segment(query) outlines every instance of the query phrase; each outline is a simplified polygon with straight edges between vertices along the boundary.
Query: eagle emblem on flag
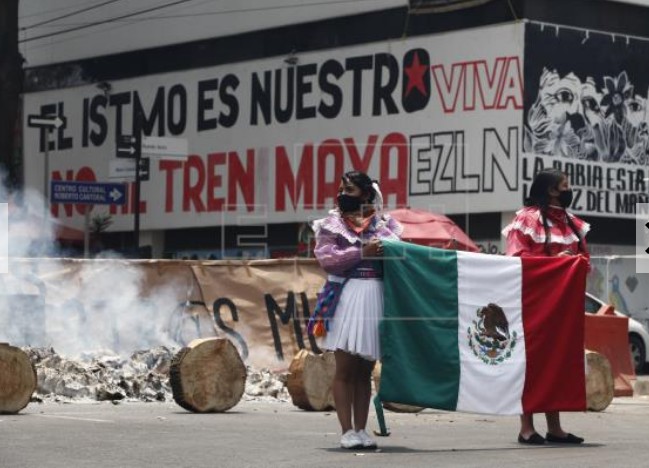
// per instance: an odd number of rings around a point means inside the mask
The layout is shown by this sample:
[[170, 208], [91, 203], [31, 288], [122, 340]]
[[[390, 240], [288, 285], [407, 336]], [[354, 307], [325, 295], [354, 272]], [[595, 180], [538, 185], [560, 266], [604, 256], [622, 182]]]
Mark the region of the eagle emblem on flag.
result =
[[509, 330], [509, 324], [504, 310], [498, 304], [490, 303], [487, 305], [476, 310], [476, 318], [472, 322], [472, 326], [467, 328], [467, 337], [469, 346], [477, 357], [486, 364], [491, 365], [497, 365], [510, 358], [517, 341], [517, 332]]

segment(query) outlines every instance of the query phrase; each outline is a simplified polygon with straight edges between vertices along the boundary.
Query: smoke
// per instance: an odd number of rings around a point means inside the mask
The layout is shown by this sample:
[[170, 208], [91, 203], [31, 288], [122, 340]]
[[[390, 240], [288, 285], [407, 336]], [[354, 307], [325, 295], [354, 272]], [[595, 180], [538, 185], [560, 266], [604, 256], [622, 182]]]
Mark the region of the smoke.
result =
[[52, 347], [59, 353], [71, 357], [79, 357], [100, 351], [126, 355], [138, 350], [161, 346], [176, 348], [183, 344], [183, 335], [174, 324], [174, 318], [184, 311], [178, 305], [188, 296], [187, 285], [172, 280], [154, 289], [148, 288], [143, 270], [136, 262], [116, 258], [96, 260], [77, 260], [63, 259], [54, 237], [58, 222], [50, 216], [40, 193], [34, 191], [10, 192], [0, 186], [0, 202], [8, 203], [8, 273], [0, 274], [0, 341], [19, 346]]
[[183, 292], [181, 287], [172, 283], [144, 292], [144, 275], [136, 262], [120, 260], [102, 260], [78, 261], [50, 259], [10, 259], [10, 274], [1, 276], [4, 288], [0, 288], [0, 340], [19, 346], [52, 347], [62, 355], [77, 357], [97, 351], [111, 352], [126, 356], [134, 351], [159, 346], [178, 347], [183, 344], [174, 325], [174, 316], [184, 312], [176, 307]]
[[171, 327], [171, 318], [182, 293], [180, 286], [169, 284], [144, 293], [144, 275], [137, 262], [118, 260], [96, 260], [88, 262], [81, 262], [81, 266], [74, 276], [74, 282], [66, 281], [64, 285], [69, 298], [56, 304], [46, 318], [46, 346], [51, 346], [65, 354], [72, 355], [98, 350], [108, 350], [123, 355], [142, 349], [147, 349], [158, 346], [177, 347], [181, 345], [173, 337], [174, 331]]
[[157, 273], [154, 268], [143, 266], [143, 262], [123, 259], [114, 253], [90, 260], [64, 258], [64, 253], [57, 246], [56, 237], [57, 221], [46, 212], [42, 196], [36, 191], [8, 192], [0, 186], [0, 202], [9, 201], [8, 273], [0, 275], [0, 341], [23, 347], [51, 348], [62, 357], [87, 361], [98, 353], [113, 354], [126, 357], [139, 350], [164, 347], [174, 350], [186, 345], [193, 339], [217, 336], [231, 339], [247, 365], [284, 371], [290, 362], [278, 360], [275, 353], [246, 344], [258, 342], [258, 331], [240, 321], [218, 328], [208, 307], [200, 301], [195, 281], [170, 275], [166, 282], [161, 278], [147, 278]]
[[8, 203], [8, 224], [7, 228], [8, 238], [8, 253], [10, 258], [15, 258], [50, 255], [56, 252], [55, 233], [56, 222], [48, 214], [41, 194], [30, 189], [20, 192], [9, 193], [3, 186], [0, 190], [0, 202]]

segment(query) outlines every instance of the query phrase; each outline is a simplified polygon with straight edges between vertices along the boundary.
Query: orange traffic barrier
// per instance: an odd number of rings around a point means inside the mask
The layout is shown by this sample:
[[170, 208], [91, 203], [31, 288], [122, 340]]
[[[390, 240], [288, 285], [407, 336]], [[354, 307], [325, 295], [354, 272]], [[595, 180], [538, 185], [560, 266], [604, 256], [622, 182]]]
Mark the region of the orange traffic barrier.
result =
[[603, 354], [610, 362], [614, 380], [614, 396], [633, 396], [633, 382], [636, 378], [629, 347], [628, 334], [628, 318], [615, 315], [613, 307], [609, 305], [603, 307], [595, 314], [585, 314], [585, 348]]

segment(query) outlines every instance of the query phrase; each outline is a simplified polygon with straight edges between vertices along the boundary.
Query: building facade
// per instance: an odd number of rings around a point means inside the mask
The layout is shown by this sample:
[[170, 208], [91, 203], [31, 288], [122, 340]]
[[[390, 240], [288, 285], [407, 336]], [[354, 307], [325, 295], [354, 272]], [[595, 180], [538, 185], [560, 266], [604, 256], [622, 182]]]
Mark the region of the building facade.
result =
[[[48, 180], [124, 182], [128, 188], [126, 205], [94, 208], [92, 212], [110, 214], [113, 222], [102, 240], [104, 247], [127, 251], [134, 247], [134, 212], [139, 212], [140, 245], [148, 245], [154, 257], [193, 258], [290, 255], [304, 250], [310, 239], [304, 224], [331, 209], [340, 176], [345, 170], [363, 169], [381, 182], [389, 209], [408, 205], [450, 215], [488, 253], [502, 251], [501, 231], [522, 203], [534, 173], [542, 167], [557, 166], [568, 174], [576, 193], [572, 209], [594, 226], [589, 238], [594, 255], [634, 253], [636, 202], [647, 202], [649, 120], [646, 109], [649, 69], [645, 62], [649, 44], [641, 35], [649, 15], [649, 8], [618, 2], [588, 0], [546, 1], [457, 1], [457, 9], [437, 5], [441, 2], [359, 2], [285, 8], [287, 2], [252, 2], [219, 11], [203, 2], [179, 2], [170, 10], [153, 1], [127, 9], [85, 11], [61, 0], [60, 11], [23, 11], [21, 43], [27, 62], [23, 115], [25, 185], [46, 193]], [[187, 154], [142, 153], [149, 163], [149, 179], [140, 184], [140, 205], [135, 203], [132, 160], [117, 157], [117, 141], [123, 135], [185, 145]], [[81, 228], [84, 221], [84, 205], [52, 204], [51, 212], [65, 224]], [[49, 134], [28, 126], [28, 115], [60, 115], [66, 124]], [[76, 25], [59, 23], [26, 28], [74, 12], [85, 15]]]

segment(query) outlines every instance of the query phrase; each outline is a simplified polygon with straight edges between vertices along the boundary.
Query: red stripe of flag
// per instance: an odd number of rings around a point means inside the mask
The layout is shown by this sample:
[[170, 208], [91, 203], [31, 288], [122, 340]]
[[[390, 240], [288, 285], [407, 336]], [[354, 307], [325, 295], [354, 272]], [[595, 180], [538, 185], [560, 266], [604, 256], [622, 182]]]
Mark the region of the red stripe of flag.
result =
[[587, 269], [587, 261], [577, 257], [546, 258], [538, 257], [522, 257], [522, 312], [526, 354], [526, 371], [522, 402], [524, 413], [556, 411], [585, 411], [587, 406], [584, 355], [584, 325], [585, 285]]

